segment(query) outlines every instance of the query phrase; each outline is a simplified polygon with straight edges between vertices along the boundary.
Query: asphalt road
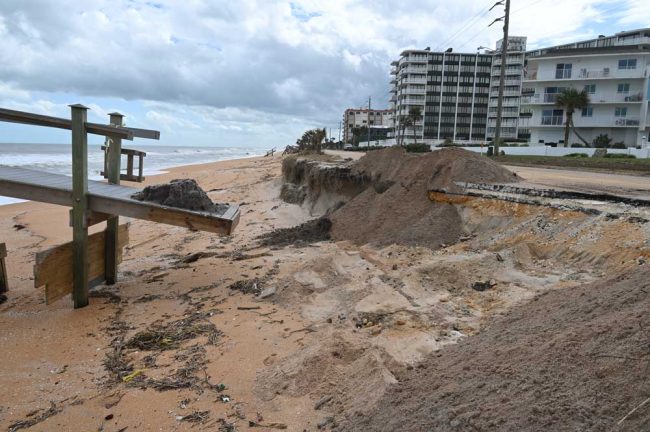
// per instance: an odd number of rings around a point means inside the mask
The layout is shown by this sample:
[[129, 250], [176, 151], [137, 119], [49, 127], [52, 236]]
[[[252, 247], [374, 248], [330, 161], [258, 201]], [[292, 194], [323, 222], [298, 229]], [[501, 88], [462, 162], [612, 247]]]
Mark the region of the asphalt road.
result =
[[610, 174], [599, 172], [581, 171], [565, 169], [511, 166], [505, 166], [522, 177], [526, 182], [551, 187], [589, 192], [605, 193], [650, 199], [650, 177], [618, 174]]

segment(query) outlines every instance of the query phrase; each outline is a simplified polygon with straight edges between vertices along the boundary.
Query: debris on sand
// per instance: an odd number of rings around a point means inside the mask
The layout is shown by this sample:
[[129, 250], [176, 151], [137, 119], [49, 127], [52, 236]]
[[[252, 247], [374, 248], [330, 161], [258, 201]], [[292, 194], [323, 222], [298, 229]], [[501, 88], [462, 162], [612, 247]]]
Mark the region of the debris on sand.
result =
[[137, 333], [124, 344], [125, 348], [136, 349], [146, 351], [162, 351], [177, 348], [183, 342], [201, 336], [207, 336], [209, 344], [215, 344], [221, 333], [214, 324], [207, 320], [207, 316], [203, 313], [196, 312], [185, 318], [165, 324], [154, 324], [148, 329]]
[[193, 413], [183, 416], [177, 416], [177, 420], [179, 421], [193, 423], [204, 423], [208, 420], [210, 412], [208, 411], [194, 411]]
[[496, 281], [492, 280], [487, 280], [489, 281], [477, 281], [472, 284], [472, 289], [476, 291], [482, 292], [492, 288], [493, 287], [497, 285]]
[[8, 427], [8, 432], [13, 432], [24, 429], [30, 428], [63, 411], [55, 403], [51, 401], [50, 404], [50, 408], [38, 414], [38, 410], [27, 415], [27, 419], [16, 422], [12, 424]]
[[331, 220], [325, 216], [320, 218], [313, 219], [294, 227], [278, 229], [262, 235], [256, 238], [261, 246], [274, 246], [303, 245], [328, 240], [330, 239], [330, 231], [332, 224]]
[[237, 281], [231, 284], [229, 288], [232, 290], [240, 291], [243, 294], [248, 294], [259, 295], [262, 291], [262, 287], [263, 281], [259, 278], [255, 278], [253, 279], [249, 279]]
[[211, 200], [203, 189], [192, 179], [175, 179], [168, 183], [148, 186], [142, 190], [132, 195], [132, 198], [141, 201], [153, 202], [161, 205], [197, 211], [203, 211], [220, 214], [226, 211], [228, 204], [215, 203]]

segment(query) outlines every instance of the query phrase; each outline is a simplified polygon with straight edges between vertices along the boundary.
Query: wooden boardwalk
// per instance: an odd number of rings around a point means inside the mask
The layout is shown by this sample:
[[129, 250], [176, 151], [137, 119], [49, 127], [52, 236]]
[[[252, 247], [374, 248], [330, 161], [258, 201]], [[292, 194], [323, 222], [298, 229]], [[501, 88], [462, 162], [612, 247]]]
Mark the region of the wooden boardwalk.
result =
[[[97, 213], [111, 215], [118, 215], [147, 220], [200, 230], [230, 235], [238, 223], [240, 215], [239, 206], [230, 206], [223, 214], [217, 215], [210, 213], [163, 206], [155, 203], [139, 201], [130, 198], [138, 189], [96, 181], [88, 180], [88, 208]], [[17, 198], [37, 201], [72, 207], [72, 178], [64, 175], [13, 167], [0, 166], [0, 195]]]

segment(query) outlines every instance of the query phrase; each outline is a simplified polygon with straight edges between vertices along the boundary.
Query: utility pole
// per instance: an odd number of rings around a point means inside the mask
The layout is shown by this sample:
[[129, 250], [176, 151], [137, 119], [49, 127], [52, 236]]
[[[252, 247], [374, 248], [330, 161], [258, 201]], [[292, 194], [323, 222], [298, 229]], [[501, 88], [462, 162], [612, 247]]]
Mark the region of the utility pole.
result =
[[[498, 96], [495, 134], [493, 143], [494, 145], [494, 156], [499, 156], [499, 147], [501, 136], [501, 127], [502, 117], [503, 99], [506, 65], [507, 61], [508, 41], [510, 7], [510, 0], [505, 0], [505, 14], [503, 18], [504, 22], [503, 30], [504, 34], [501, 50], [501, 61], [500, 80]], [[496, 5], [503, 4], [503, 0], [494, 4]]]
[[339, 121], [339, 134], [338, 141], [341, 142], [341, 137], [342, 127], [342, 123], [343, 122]]
[[369, 150], [370, 144], [370, 120], [371, 100], [371, 96], [369, 96], [368, 107], [368, 114], [367, 133], [367, 147]]

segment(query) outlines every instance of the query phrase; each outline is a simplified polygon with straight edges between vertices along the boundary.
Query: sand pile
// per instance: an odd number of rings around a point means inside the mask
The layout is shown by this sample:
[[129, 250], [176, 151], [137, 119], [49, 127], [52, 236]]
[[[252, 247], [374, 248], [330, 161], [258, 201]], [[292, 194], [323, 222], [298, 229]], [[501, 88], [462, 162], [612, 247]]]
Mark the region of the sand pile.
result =
[[197, 183], [194, 179], [175, 179], [168, 183], [149, 186], [145, 187], [143, 190], [132, 195], [132, 198], [141, 201], [147, 201], [171, 207], [182, 208], [190, 210], [211, 212], [212, 213], [222, 213], [228, 208], [228, 204], [214, 203]]
[[280, 397], [299, 397], [307, 395], [325, 407], [324, 411], [339, 414], [346, 412], [365, 413], [375, 406], [389, 386], [397, 382], [386, 362], [391, 363], [390, 359], [379, 349], [361, 343], [342, 332], [334, 332], [322, 337], [319, 343], [305, 347], [297, 353], [282, 359], [276, 364], [261, 371], [258, 375], [256, 392], [261, 399], [268, 401]]
[[469, 430], [520, 431], [545, 430], [635, 431], [646, 430], [650, 422], [650, 410], [647, 403], [617, 425], [622, 419], [650, 395], [648, 368], [650, 359], [650, 270], [642, 270], [628, 275], [588, 284], [576, 288], [546, 292], [529, 303], [514, 309], [482, 332], [440, 352], [433, 354], [415, 369], [405, 371], [397, 376], [399, 384], [392, 386], [373, 410], [363, 417], [350, 415], [349, 422], [339, 430], [352, 431], [426, 430], [465, 431]]
[[459, 149], [445, 149], [426, 154], [410, 154], [398, 146], [384, 150], [371, 152], [352, 165], [352, 176], [370, 178], [373, 185], [354, 197], [331, 215], [332, 225], [332, 238], [336, 240], [350, 240], [357, 244], [387, 245], [392, 243], [423, 246], [434, 248], [455, 243], [464, 233], [460, 214], [454, 205], [429, 201], [427, 192], [431, 189], [453, 192], [461, 189], [453, 182], [498, 183], [519, 181], [516, 175], [488, 159], [475, 153]]

